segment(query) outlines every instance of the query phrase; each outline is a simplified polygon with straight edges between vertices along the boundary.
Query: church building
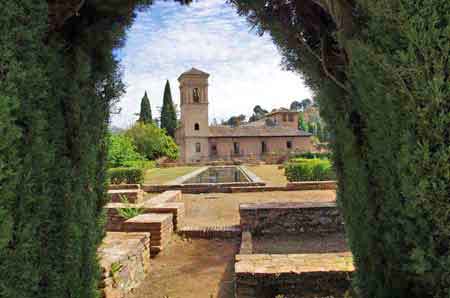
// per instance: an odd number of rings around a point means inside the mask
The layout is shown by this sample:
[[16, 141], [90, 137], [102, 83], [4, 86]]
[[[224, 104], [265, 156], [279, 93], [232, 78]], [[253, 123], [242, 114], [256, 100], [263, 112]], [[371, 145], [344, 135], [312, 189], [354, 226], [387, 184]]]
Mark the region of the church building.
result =
[[180, 75], [178, 79], [180, 84], [180, 104], [181, 114], [180, 124], [176, 132], [176, 141], [180, 148], [180, 161], [187, 163], [204, 162], [218, 160], [232, 160], [263, 159], [268, 154], [284, 154], [292, 152], [298, 152], [313, 151], [313, 146], [311, 140], [311, 134], [298, 129], [298, 112], [283, 109], [277, 110], [268, 114], [262, 119], [237, 126], [210, 126], [208, 116], [208, 82], [209, 74], [194, 68]]

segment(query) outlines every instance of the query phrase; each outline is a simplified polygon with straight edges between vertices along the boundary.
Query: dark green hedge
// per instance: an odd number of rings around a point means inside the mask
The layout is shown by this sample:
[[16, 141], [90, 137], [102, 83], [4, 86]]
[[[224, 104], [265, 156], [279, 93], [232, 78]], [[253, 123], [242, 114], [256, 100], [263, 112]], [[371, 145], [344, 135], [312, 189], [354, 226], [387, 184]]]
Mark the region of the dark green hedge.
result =
[[[106, 202], [106, 160], [107, 144], [106, 135], [111, 105], [121, 96], [123, 89], [118, 64], [111, 51], [122, 44], [125, 31], [133, 18], [132, 10], [139, 1], [58, 1], [6, 0], [0, 2], [0, 215], [0, 297], [15, 298], [99, 298], [97, 288], [100, 275], [97, 256], [97, 249], [103, 238], [103, 206]], [[84, 4], [75, 16], [74, 11], [80, 2]], [[48, 3], [55, 6], [49, 11]]]
[[285, 174], [289, 182], [310, 181], [318, 181], [335, 180], [336, 176], [333, 168], [329, 160], [321, 159], [297, 159], [296, 161], [290, 162], [285, 165]]
[[141, 168], [110, 168], [112, 169], [108, 169], [107, 174], [111, 184], [142, 184], [144, 180], [144, 170]]
[[397, 298], [450, 297], [450, 63], [450, 0], [411, 1], [401, 0], [309, 1], [232, 0], [258, 29], [269, 33], [282, 53], [285, 67], [299, 73], [314, 92], [322, 115], [331, 131], [331, 145], [339, 184], [337, 201], [345, 218], [346, 231], [357, 269], [354, 280], [355, 288], [359, 296], [370, 298]]

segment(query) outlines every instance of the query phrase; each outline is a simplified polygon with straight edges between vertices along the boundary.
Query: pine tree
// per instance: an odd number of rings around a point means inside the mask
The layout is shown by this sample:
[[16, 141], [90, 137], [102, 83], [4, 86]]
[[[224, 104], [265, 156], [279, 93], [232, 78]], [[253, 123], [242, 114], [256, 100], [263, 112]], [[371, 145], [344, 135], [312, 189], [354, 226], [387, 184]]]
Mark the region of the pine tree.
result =
[[161, 112], [161, 128], [165, 129], [166, 130], [168, 135], [174, 137], [176, 128], [177, 128], [177, 120], [175, 108], [172, 99], [169, 81], [167, 79], [164, 92], [163, 104]]
[[141, 101], [141, 107], [138, 121], [143, 123], [146, 124], [153, 122], [151, 108], [150, 102], [146, 91]]

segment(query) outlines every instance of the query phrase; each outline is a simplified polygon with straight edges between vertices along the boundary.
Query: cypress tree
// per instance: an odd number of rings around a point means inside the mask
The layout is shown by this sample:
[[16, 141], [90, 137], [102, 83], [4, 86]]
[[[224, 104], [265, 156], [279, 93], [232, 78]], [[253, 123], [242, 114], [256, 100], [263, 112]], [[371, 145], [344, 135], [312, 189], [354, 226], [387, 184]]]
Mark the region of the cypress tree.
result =
[[147, 124], [152, 122], [152, 115], [150, 102], [146, 91], [141, 101], [141, 107], [138, 121]]
[[175, 108], [172, 99], [170, 85], [168, 80], [167, 79], [164, 91], [163, 104], [161, 112], [161, 128], [165, 129], [170, 136], [174, 137], [176, 128], [177, 128], [177, 120]]
[[450, 2], [446, 0], [412, 1], [393, 0], [319, 1], [284, 1], [232, 0], [260, 31], [268, 31], [283, 55], [285, 67], [301, 74], [314, 92], [331, 137], [330, 141], [339, 182], [337, 201], [345, 219], [345, 227], [357, 270], [353, 280], [358, 297], [385, 298], [450, 297], [450, 218], [448, 214], [450, 207], [450, 86], [449, 63]]

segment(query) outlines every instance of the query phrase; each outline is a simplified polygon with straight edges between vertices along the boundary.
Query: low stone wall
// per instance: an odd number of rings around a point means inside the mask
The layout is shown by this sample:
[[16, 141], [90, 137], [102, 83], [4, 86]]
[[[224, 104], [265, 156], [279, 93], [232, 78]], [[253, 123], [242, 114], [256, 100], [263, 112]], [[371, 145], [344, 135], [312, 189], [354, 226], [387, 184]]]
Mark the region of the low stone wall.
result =
[[142, 189], [147, 192], [154, 193], [159, 193], [171, 190], [179, 190], [183, 193], [199, 194], [200, 193], [230, 193], [232, 187], [243, 187], [260, 186], [264, 186], [266, 183], [258, 182], [237, 182], [235, 183], [204, 183], [196, 184], [162, 185], [152, 185], [146, 184], [142, 186]]
[[144, 192], [140, 189], [114, 189], [112, 190], [108, 190], [107, 194], [109, 199], [110, 199], [110, 202], [118, 202], [118, 203], [122, 202], [123, 197], [124, 198], [130, 203], [139, 203], [143, 201], [144, 196]]
[[141, 189], [140, 184], [110, 184], [108, 187], [109, 190], [113, 190], [130, 189]]
[[106, 231], [123, 231], [123, 223], [127, 220], [119, 215], [118, 209], [125, 208], [141, 208], [144, 213], [172, 213], [174, 217], [174, 224], [176, 228], [182, 223], [185, 213], [184, 203], [172, 203], [181, 199], [182, 194], [181, 191], [167, 191], [156, 196], [142, 203], [137, 204], [109, 203], [104, 207], [107, 219], [106, 226]]
[[335, 232], [339, 232], [344, 230], [344, 222], [334, 202], [305, 202], [301, 203], [276, 203], [254, 204], [240, 204], [240, 223], [242, 231], [249, 231], [253, 234], [276, 234], [280, 233], [287, 234], [295, 234], [303, 232], [316, 232], [320, 233]]
[[102, 297], [107, 298], [125, 298], [134, 288], [138, 287], [145, 277], [149, 270], [150, 262], [150, 233], [119, 233], [109, 232], [104, 239], [98, 251], [101, 267], [103, 272], [102, 279], [100, 286]]
[[118, 209], [125, 208], [129, 207], [129, 205], [121, 203], [109, 203], [104, 207], [106, 214], [106, 219], [107, 219], [105, 227], [106, 231], [116, 232], [123, 231], [122, 225], [126, 219], [123, 217], [119, 215]]
[[314, 297], [344, 297], [344, 293], [350, 288], [350, 277], [354, 269], [351, 253], [329, 253], [331, 254], [273, 255], [264, 254], [244, 255], [237, 255], [235, 267], [236, 281], [236, 298], [272, 298], [279, 294], [290, 295], [297, 297], [313, 298]]
[[287, 190], [333, 190], [337, 189], [337, 182], [335, 181], [305, 181], [301, 182], [288, 182], [286, 186]]
[[199, 227], [193, 227], [187, 226], [179, 230], [177, 233], [185, 237], [192, 238], [214, 239], [215, 238], [226, 239], [239, 237], [241, 233], [240, 226], [221, 226]]

